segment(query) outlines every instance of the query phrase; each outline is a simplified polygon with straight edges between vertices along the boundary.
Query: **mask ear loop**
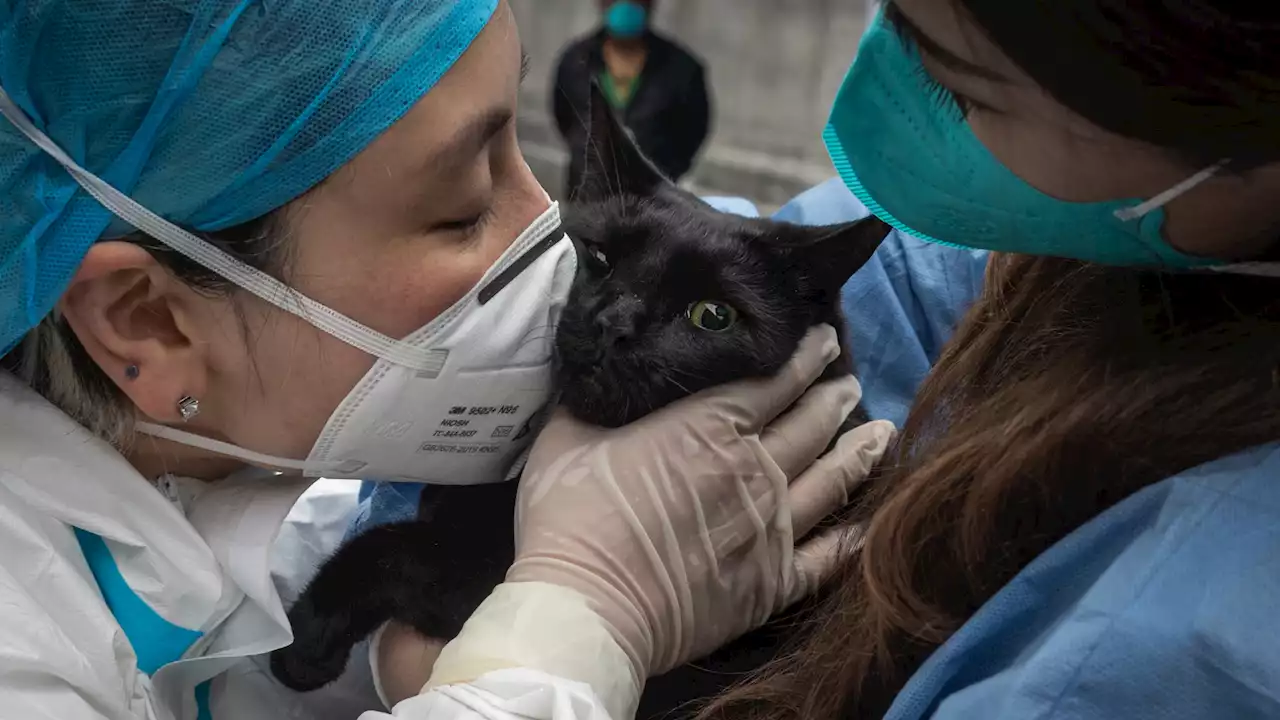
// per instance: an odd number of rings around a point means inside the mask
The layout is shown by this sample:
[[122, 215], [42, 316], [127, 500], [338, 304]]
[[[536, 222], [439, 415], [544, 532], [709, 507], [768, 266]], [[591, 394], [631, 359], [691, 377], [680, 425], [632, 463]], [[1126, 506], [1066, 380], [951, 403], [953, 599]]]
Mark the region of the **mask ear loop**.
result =
[[1280, 262], [1242, 262], [1208, 266], [1203, 270], [1224, 274], [1248, 275], [1257, 277], [1280, 278]]
[[1204, 169], [1165, 191], [1140, 204], [1115, 211], [1113, 216], [1122, 221], [1130, 221], [1139, 219], [1164, 206], [1215, 176], [1230, 160], [1224, 159]]
[[[1164, 206], [1198, 186], [1217, 174], [1229, 163], [1231, 159], [1224, 159], [1204, 169], [1175, 186], [1143, 203], [1129, 208], [1118, 210], [1113, 215], [1118, 219], [1126, 221], [1138, 219]], [[1222, 274], [1234, 274], [1273, 278], [1280, 278], [1280, 262], [1239, 262], [1216, 265], [1207, 265], [1200, 270]]]
[[266, 468], [280, 472], [296, 472], [308, 477], [354, 477], [366, 464], [356, 461], [345, 463], [333, 463], [319, 464], [274, 456], [245, 449], [232, 444], [170, 427], [147, 422], [137, 422], [134, 427], [139, 433], [150, 436], [209, 451], [218, 455], [238, 459], [261, 468]]

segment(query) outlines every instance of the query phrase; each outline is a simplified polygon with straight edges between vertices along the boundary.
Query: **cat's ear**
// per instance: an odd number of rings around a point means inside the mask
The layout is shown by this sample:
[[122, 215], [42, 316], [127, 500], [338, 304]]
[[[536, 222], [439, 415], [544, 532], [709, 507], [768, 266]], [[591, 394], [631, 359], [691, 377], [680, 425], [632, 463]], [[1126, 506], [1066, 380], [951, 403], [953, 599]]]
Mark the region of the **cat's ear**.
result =
[[810, 277], [815, 278], [820, 286], [829, 291], [838, 292], [853, 274], [869, 261], [892, 228], [873, 215], [860, 220], [844, 224], [824, 226], [787, 226], [786, 230], [776, 235], [778, 241], [793, 259], [808, 270]]
[[653, 195], [667, 180], [642, 153], [629, 132], [618, 119], [598, 82], [593, 80], [591, 84], [588, 136], [583, 176], [580, 185], [574, 190], [572, 200], [580, 202], [593, 202], [626, 195], [646, 197]]

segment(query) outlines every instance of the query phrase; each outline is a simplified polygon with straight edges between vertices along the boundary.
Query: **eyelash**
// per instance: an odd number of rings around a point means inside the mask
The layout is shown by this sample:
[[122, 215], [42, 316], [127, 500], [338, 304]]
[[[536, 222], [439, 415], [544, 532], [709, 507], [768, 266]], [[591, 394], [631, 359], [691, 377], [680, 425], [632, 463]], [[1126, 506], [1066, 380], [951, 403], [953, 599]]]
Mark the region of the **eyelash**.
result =
[[975, 112], [982, 111], [992, 112], [993, 108], [979, 101], [943, 85], [922, 69], [926, 85], [933, 100], [938, 103], [954, 106], [966, 120]]
[[475, 235], [486, 223], [491, 213], [491, 208], [487, 207], [484, 211], [471, 217], [453, 221], [444, 222], [437, 225], [435, 229], [439, 232], [456, 232], [462, 234], [465, 238], [469, 238]]

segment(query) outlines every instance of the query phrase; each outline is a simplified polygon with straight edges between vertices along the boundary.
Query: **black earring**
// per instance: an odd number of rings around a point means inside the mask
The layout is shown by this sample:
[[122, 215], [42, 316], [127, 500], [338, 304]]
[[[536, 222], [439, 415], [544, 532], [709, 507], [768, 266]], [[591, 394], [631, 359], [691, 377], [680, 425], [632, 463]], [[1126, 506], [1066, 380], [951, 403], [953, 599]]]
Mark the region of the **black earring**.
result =
[[125, 370], [125, 375], [128, 380], [136, 380], [140, 374], [140, 369], [136, 364], [128, 365]]

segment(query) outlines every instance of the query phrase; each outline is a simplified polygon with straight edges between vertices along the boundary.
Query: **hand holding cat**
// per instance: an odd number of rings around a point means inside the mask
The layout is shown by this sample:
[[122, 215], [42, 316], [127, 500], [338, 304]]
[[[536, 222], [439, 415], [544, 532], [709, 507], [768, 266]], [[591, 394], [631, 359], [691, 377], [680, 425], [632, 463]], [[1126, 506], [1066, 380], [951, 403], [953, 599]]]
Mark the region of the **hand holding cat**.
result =
[[506, 579], [437, 662], [430, 686], [473, 680], [488, 671], [523, 666], [586, 682], [623, 718], [633, 709], [644, 679], [699, 657], [763, 623], [776, 612], [812, 592], [853, 544], [847, 533], [822, 535], [798, 547], [794, 543], [841, 506], [883, 453], [895, 433], [891, 423], [869, 423], [847, 433], [826, 457], [818, 458], [861, 397], [861, 388], [852, 376], [810, 387], [839, 352], [835, 331], [827, 325], [810, 332], [793, 359], [773, 378], [724, 385], [690, 397], [616, 431], [584, 425], [561, 413], [538, 439], [522, 481], [516, 522], [517, 558]]

